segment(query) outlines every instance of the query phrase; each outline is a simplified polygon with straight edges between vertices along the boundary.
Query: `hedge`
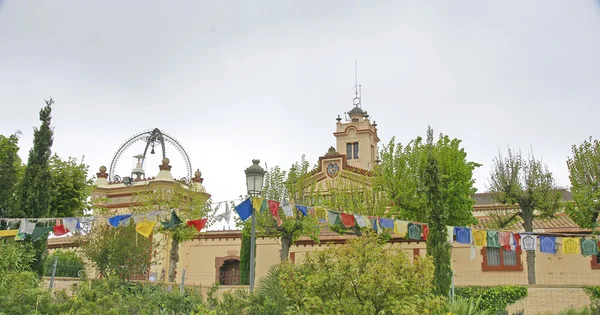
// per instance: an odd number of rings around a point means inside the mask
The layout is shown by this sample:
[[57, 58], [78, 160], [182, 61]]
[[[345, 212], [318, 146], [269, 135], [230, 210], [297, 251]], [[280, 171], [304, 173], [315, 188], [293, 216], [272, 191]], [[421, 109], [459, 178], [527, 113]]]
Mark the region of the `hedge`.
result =
[[476, 286], [456, 287], [454, 291], [455, 295], [468, 299], [472, 298], [476, 300], [481, 297], [479, 308], [482, 310], [487, 310], [494, 311], [505, 310], [507, 306], [516, 302], [517, 301], [526, 297], [528, 292], [527, 287], [523, 286], [514, 286], [511, 285], [507, 286], [498, 286], [488, 287]]

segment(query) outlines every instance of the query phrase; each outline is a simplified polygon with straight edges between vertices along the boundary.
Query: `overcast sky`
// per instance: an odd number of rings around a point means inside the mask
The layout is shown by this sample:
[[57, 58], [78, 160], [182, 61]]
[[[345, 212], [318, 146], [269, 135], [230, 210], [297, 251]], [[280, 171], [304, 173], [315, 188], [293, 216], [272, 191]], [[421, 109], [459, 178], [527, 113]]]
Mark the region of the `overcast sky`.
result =
[[[115, 152], [125, 140], [143, 130], [159, 128], [179, 140], [189, 154], [193, 169], [200, 169], [214, 201], [232, 199], [246, 192], [244, 171], [253, 158], [287, 168], [305, 154], [312, 164], [334, 144], [335, 118], [352, 108], [355, 59], [363, 95], [363, 108], [377, 121], [382, 145], [394, 137], [403, 144], [425, 133], [428, 124], [438, 131], [461, 139], [470, 159], [484, 165], [476, 171], [477, 188], [484, 192], [493, 156], [509, 147], [527, 152], [530, 148], [545, 161], [562, 186], [570, 185], [565, 161], [572, 146], [591, 136], [599, 139], [600, 59], [600, 4], [596, 1], [539, 0], [535, 1], [250, 1], [0, 1], [0, 133], [6, 135], [22, 130], [20, 156], [26, 161], [44, 98], [53, 97], [54, 152], [63, 157], [83, 157], [94, 174], [102, 164], [108, 167]], [[125, 152], [116, 172], [124, 176], [131, 169], [131, 157], [144, 150], [140, 143]], [[181, 158], [173, 147], [166, 147], [176, 177], [186, 176]], [[148, 162], [147, 175], [158, 172], [159, 158], [155, 156]]]

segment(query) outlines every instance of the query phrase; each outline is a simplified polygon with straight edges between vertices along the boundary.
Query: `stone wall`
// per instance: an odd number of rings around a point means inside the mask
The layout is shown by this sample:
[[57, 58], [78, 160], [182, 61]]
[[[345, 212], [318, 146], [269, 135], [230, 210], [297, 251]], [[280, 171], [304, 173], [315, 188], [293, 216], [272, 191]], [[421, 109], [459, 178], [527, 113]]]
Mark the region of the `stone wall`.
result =
[[550, 312], [557, 313], [570, 307], [582, 308], [590, 305], [590, 300], [588, 296], [581, 287], [543, 287], [533, 286], [528, 288], [528, 296], [512, 305], [511, 304], [507, 309], [510, 314], [524, 309], [526, 315], [531, 314], [545, 313]]

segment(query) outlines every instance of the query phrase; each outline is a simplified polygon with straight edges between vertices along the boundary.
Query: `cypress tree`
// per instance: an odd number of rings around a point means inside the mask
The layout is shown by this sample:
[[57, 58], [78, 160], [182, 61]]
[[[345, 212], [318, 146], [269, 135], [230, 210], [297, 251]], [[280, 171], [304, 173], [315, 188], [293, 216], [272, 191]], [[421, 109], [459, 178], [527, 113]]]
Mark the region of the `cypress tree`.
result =
[[242, 230], [242, 234], [240, 254], [240, 284], [245, 285], [249, 284], [250, 260], [251, 238], [251, 228], [250, 224], [245, 224]]
[[14, 205], [15, 190], [19, 181], [19, 177], [21, 172], [21, 160], [18, 155], [18, 137], [19, 133], [16, 133], [7, 137], [0, 135], [0, 217], [6, 217], [11, 215], [11, 210]]
[[[39, 118], [41, 122], [40, 128], [34, 128], [34, 141], [33, 146], [30, 150], [26, 169], [17, 189], [17, 205], [11, 215], [14, 217], [39, 218], [47, 216], [49, 212], [51, 198], [50, 193], [52, 186], [52, 180], [49, 163], [53, 141], [53, 131], [51, 127], [51, 107], [55, 101], [51, 99], [45, 101], [46, 106], [41, 109], [39, 113]], [[33, 271], [37, 271], [40, 276], [43, 275], [43, 259], [46, 251], [47, 243], [47, 236], [33, 243], [35, 251], [35, 260], [31, 267]]]
[[427, 132], [427, 145], [428, 151], [423, 181], [424, 181], [426, 199], [429, 215], [428, 227], [429, 225], [429, 232], [427, 240], [427, 255], [432, 256], [434, 264], [434, 293], [441, 296], [449, 297], [452, 276], [450, 243], [448, 241], [448, 232], [446, 226], [449, 215], [448, 210], [444, 205], [440, 172], [433, 142], [433, 131], [430, 127]]

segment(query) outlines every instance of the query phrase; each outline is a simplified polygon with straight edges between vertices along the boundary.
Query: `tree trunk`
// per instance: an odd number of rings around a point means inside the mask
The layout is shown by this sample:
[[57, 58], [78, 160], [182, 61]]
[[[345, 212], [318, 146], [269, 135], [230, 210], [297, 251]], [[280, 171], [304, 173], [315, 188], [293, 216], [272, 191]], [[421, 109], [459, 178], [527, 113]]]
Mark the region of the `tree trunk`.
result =
[[280, 260], [283, 261], [288, 260], [289, 255], [289, 251], [292, 244], [292, 235], [282, 235], [281, 240], [282, 248], [281, 246]]
[[168, 281], [171, 282], [175, 282], [177, 264], [179, 260], [179, 253], [178, 255], [179, 247], [179, 242], [176, 238], [172, 238], [169, 259]]
[[[536, 284], [535, 260], [535, 250], [527, 250], [526, 262], [527, 266], [527, 270], [528, 284]], [[522, 213], [523, 225], [525, 232], [533, 232], [533, 217], [534, 219], [533, 209], [522, 209]]]

